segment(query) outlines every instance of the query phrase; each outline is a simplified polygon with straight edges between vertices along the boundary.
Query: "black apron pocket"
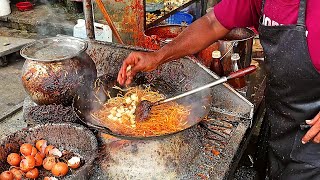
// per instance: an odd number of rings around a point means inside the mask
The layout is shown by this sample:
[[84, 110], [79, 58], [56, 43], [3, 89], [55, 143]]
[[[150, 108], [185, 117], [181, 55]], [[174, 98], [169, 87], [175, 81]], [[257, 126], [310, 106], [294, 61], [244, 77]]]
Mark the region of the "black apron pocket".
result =
[[302, 144], [301, 140], [307, 131], [303, 131], [301, 130], [296, 133], [295, 139], [292, 150], [290, 154], [290, 157], [295, 161], [306, 163], [310, 164], [316, 167], [320, 167], [320, 144], [315, 144], [317, 143], [310, 142], [306, 144]]

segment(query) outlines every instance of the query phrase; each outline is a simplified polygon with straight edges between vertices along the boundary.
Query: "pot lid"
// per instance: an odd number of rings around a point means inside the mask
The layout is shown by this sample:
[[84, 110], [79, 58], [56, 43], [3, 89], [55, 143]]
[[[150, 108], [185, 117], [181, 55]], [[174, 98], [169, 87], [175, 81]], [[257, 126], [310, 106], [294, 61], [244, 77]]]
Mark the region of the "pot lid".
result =
[[87, 49], [87, 42], [81, 39], [70, 37], [61, 36], [59, 37], [55, 37], [42, 39], [31, 43], [22, 48], [20, 52], [21, 56], [27, 59], [31, 60], [48, 62], [65, 60], [76, 56]]

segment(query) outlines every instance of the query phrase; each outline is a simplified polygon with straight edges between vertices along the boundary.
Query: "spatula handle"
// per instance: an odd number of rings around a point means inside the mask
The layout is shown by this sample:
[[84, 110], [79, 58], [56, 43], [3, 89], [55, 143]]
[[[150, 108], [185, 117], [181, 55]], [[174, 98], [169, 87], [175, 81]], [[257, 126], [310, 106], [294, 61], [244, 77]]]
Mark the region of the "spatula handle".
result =
[[230, 79], [242, 77], [255, 71], [256, 70], [256, 66], [254, 65], [250, 65], [252, 66], [249, 66], [243, 69], [241, 69], [235, 72], [231, 73], [227, 76], [227, 79]]

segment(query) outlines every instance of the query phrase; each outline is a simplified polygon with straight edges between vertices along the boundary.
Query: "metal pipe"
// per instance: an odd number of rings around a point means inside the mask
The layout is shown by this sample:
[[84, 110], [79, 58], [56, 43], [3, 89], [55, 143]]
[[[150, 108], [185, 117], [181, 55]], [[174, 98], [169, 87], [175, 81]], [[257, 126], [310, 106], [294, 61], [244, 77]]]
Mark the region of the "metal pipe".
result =
[[91, 0], [83, 0], [83, 7], [85, 19], [86, 31], [87, 37], [90, 39], [95, 39], [94, 27], [94, 23], [92, 3]]
[[110, 17], [102, 1], [100, 0], [96, 0], [96, 2], [98, 6], [104, 17], [108, 23], [113, 33], [117, 39], [120, 44], [124, 44], [118, 31]]

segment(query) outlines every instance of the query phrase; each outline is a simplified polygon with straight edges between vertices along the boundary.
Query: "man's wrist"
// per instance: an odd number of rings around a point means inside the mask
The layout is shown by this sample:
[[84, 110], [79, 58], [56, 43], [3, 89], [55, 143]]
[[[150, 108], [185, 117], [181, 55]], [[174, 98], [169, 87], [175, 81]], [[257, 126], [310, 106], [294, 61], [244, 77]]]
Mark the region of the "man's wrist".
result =
[[159, 49], [161, 50], [158, 50], [154, 52], [153, 51], [153, 55], [155, 58], [154, 59], [156, 64], [159, 65], [163, 64], [165, 61], [165, 55], [164, 57], [165, 53], [162, 51], [164, 50]]

